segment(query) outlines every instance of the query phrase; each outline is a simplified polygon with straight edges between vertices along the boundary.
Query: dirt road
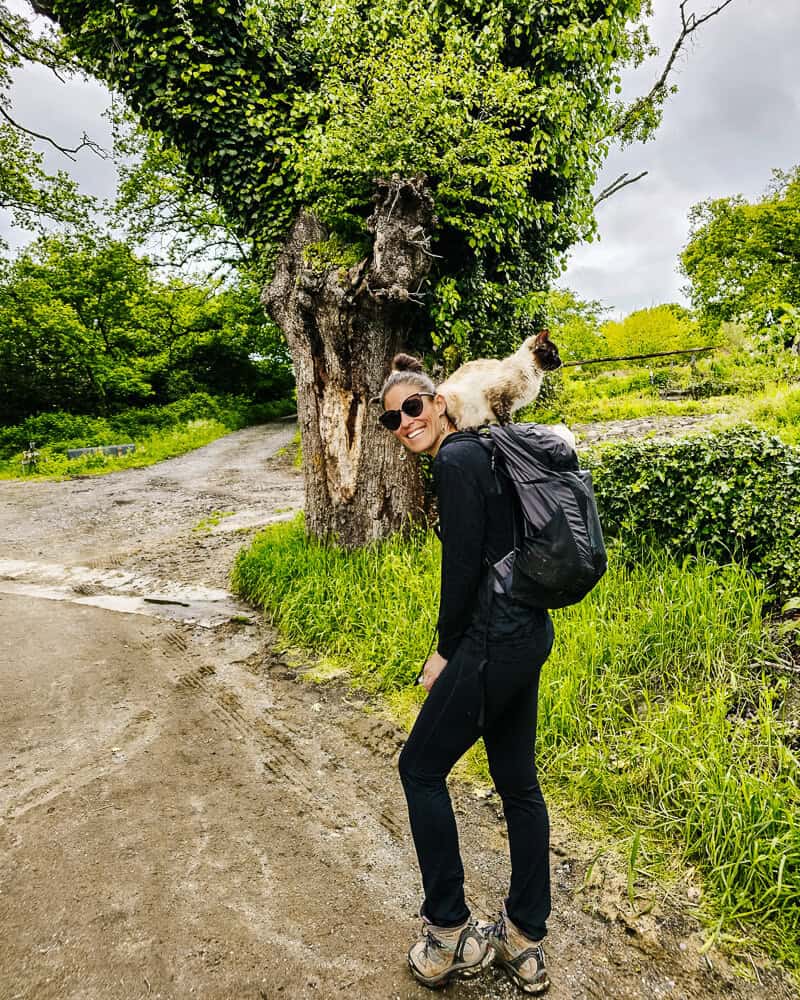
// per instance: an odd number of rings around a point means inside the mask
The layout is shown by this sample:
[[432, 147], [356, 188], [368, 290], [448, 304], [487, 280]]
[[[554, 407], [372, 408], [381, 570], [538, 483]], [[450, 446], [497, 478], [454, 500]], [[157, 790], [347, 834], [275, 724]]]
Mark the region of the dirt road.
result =
[[[0, 1000], [125, 1000], [202, 997], [206, 1000], [285, 1000], [340, 997], [401, 1000], [431, 996], [408, 977], [403, 954], [415, 930], [419, 888], [394, 761], [403, 735], [344, 689], [300, 683], [280, 656], [268, 624], [225, 592], [230, 562], [258, 525], [289, 515], [302, 504], [301, 477], [278, 452], [292, 439], [293, 425], [279, 424], [241, 431], [187, 456], [144, 469], [66, 482], [0, 482]], [[610, 862], [589, 863], [597, 848], [574, 837], [562, 817], [553, 816], [554, 913], [549, 944], [554, 1000], [796, 997], [789, 983], [774, 971], [748, 964], [749, 983], [713, 951], [706, 957], [681, 885], [645, 915], [632, 910]], [[500, 900], [507, 873], [504, 839], [494, 800], [459, 786], [454, 790], [461, 826], [470, 893], [477, 913], [489, 913]], [[480, 983], [448, 987], [450, 997], [505, 998], [516, 994], [498, 972], [490, 971]]]

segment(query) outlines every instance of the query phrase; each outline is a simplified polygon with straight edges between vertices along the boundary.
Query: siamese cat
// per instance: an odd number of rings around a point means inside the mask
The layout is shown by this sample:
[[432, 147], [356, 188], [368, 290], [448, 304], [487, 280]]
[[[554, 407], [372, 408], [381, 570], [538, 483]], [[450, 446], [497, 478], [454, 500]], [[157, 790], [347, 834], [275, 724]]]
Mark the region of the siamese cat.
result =
[[549, 338], [549, 331], [543, 330], [535, 335], [527, 338], [515, 353], [503, 359], [478, 359], [463, 364], [436, 389], [446, 399], [447, 414], [459, 430], [473, 429], [489, 423], [507, 424], [513, 412], [532, 402], [538, 395], [545, 372], [557, 369], [562, 364], [557, 347]]

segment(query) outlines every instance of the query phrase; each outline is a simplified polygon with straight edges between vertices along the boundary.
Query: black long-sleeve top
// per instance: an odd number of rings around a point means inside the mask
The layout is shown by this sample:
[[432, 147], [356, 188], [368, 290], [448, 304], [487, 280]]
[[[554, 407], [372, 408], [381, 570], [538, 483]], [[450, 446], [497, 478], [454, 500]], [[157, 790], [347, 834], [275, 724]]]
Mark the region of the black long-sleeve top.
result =
[[480, 585], [488, 563], [494, 563], [510, 551], [514, 544], [513, 503], [509, 490], [503, 488], [492, 470], [490, 452], [479, 440], [476, 432], [455, 432], [444, 439], [433, 463], [434, 480], [438, 506], [442, 555], [440, 605], [438, 620], [438, 653], [447, 660], [451, 657], [472, 620], [478, 601]]

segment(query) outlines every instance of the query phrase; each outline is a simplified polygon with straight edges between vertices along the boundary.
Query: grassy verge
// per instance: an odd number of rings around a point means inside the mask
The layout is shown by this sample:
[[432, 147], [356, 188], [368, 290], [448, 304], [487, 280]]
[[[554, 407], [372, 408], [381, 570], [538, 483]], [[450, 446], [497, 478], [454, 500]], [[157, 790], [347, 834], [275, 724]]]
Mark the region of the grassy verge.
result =
[[0, 479], [21, 478], [48, 478], [84, 475], [99, 475], [123, 469], [147, 466], [171, 457], [175, 457], [202, 446], [230, 432], [231, 428], [216, 420], [196, 420], [186, 424], [146, 435], [135, 441], [136, 450], [125, 455], [113, 456], [99, 454], [70, 459], [65, 452], [47, 447], [41, 449], [35, 471], [22, 475], [19, 456], [0, 464]]
[[[720, 427], [747, 420], [766, 432], [779, 436], [787, 444], [800, 444], [800, 386], [799, 382], [773, 381], [758, 389], [694, 399], [663, 400], [658, 396], [658, 387], [641, 386], [641, 376], [613, 379], [604, 374], [594, 383], [583, 378], [566, 375], [556, 400], [545, 411], [549, 420], [563, 420], [569, 424], [656, 417], [664, 417], [720, 415]], [[542, 410], [531, 409], [529, 419], [540, 420]]]
[[[632, 872], [649, 852], [651, 859], [677, 855], [703, 878], [705, 914], [720, 935], [745, 935], [757, 925], [759, 942], [794, 969], [800, 969], [800, 793], [797, 760], [790, 748], [790, 730], [782, 718], [787, 681], [766, 675], [760, 665], [775, 655], [762, 623], [763, 589], [743, 568], [694, 559], [678, 564], [655, 554], [632, 568], [613, 560], [603, 583], [581, 605], [556, 613], [557, 643], [542, 677], [539, 755], [546, 788], [564, 804], [591, 810], [603, 829], [630, 843]], [[237, 560], [232, 578], [236, 591], [266, 609], [288, 641], [308, 647], [347, 668], [355, 685], [390, 696], [398, 712], [409, 715], [421, 692], [411, 686], [430, 642], [437, 603], [438, 547], [431, 535], [422, 533], [408, 543], [396, 540], [352, 553], [306, 541], [301, 520], [269, 527]], [[472, 762], [479, 772], [486, 766], [478, 752]]]
[[[291, 399], [254, 405], [236, 397], [212, 397], [201, 392], [166, 406], [127, 410], [106, 418], [62, 413], [46, 413], [29, 419], [21, 425], [0, 428], [0, 478], [46, 478], [101, 474], [122, 469], [145, 466], [189, 452], [241, 427], [277, 418], [292, 411], [295, 405]], [[129, 443], [135, 443], [135, 452], [117, 456], [98, 454], [68, 459], [67, 449]], [[21, 450], [30, 439], [35, 442], [38, 454], [35, 470], [28, 469], [23, 474]]]

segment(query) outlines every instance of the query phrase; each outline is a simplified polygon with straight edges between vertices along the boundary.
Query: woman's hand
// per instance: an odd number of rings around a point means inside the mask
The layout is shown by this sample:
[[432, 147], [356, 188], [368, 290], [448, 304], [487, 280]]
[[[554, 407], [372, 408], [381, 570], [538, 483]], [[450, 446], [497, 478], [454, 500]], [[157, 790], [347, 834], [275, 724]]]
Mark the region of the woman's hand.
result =
[[420, 682], [429, 693], [448, 661], [441, 656], [438, 652], [433, 652], [424, 665]]

